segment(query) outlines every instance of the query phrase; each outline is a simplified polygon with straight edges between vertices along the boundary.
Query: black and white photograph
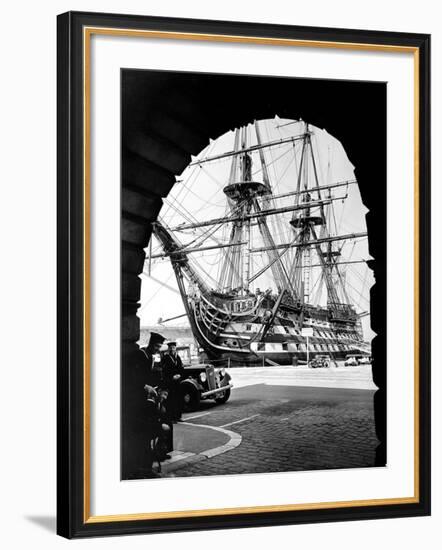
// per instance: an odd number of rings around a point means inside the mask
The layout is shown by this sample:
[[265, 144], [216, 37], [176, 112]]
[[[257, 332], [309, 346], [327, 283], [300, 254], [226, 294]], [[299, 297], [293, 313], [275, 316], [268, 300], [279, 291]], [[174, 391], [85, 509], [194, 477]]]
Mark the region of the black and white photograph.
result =
[[[134, 284], [140, 300], [121, 307], [135, 311], [139, 324], [139, 339], [122, 336], [122, 480], [384, 467], [387, 463], [385, 443], [385, 394], [379, 391], [373, 376], [373, 364], [385, 379], [387, 368], [385, 351], [386, 145], [386, 83], [130, 70], [121, 69], [122, 222], [127, 236], [137, 223], [136, 209], [151, 216], [142, 256], [128, 240], [122, 240], [122, 254], [143, 269], [126, 284]], [[182, 150], [192, 155], [184, 170], [175, 168]], [[209, 139], [200, 129], [211, 116], [213, 120]], [[174, 100], [177, 91], [190, 101], [178, 104]], [[173, 183], [166, 194], [161, 187], [173, 177]], [[370, 208], [376, 212], [376, 223], [370, 222]], [[204, 101], [195, 103], [194, 94], [204, 96]]]

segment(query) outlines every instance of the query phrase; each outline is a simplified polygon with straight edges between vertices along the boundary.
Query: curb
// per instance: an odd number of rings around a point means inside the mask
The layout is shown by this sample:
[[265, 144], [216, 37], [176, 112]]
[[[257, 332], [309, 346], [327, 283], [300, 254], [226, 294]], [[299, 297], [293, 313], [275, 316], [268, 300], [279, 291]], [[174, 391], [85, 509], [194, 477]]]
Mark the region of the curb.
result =
[[161, 473], [166, 475], [191, 464], [209, 459], [234, 449], [240, 445], [242, 441], [242, 436], [230, 430], [223, 428], [212, 426], [196, 424], [190, 422], [186, 422], [187, 425], [207, 429], [211, 429], [223, 433], [229, 437], [228, 443], [198, 453], [194, 453], [178, 451], [174, 451], [171, 459], [164, 461], [161, 465]]

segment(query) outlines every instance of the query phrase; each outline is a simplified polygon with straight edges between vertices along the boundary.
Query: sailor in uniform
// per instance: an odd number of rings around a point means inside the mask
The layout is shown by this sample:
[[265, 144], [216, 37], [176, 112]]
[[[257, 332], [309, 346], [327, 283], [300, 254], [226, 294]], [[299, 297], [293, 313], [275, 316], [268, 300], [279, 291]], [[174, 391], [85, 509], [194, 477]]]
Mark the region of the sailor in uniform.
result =
[[146, 383], [152, 386], [157, 386], [161, 383], [162, 377], [162, 371], [160, 353], [161, 347], [166, 339], [158, 333], [151, 332], [148, 346], [141, 348], [148, 361], [148, 380]]
[[164, 383], [167, 388], [169, 393], [167, 403], [168, 413], [172, 421], [181, 421], [183, 404], [182, 403], [182, 394], [180, 390], [180, 383], [184, 376], [184, 369], [181, 358], [177, 352], [176, 341], [167, 341], [168, 352], [163, 355], [162, 364], [162, 370]]
[[[164, 390], [169, 394], [169, 385], [164, 376], [163, 369], [163, 363], [160, 355], [165, 339], [162, 335], [152, 332], [150, 341], [148, 346], [140, 349], [142, 349], [149, 361], [150, 367], [149, 385], [156, 388], [161, 395]], [[165, 443], [164, 452], [160, 458], [164, 460], [172, 458], [169, 453], [173, 451], [173, 426], [168, 409], [169, 397], [161, 407], [161, 411], [165, 410], [162, 416], [162, 422], [166, 424], [168, 427], [167, 435], [164, 442]]]
[[161, 334], [151, 332], [149, 344], [135, 353], [130, 367], [123, 369], [122, 378], [122, 431], [123, 453], [122, 471], [124, 479], [135, 479], [153, 477], [152, 468], [153, 458], [148, 443], [153, 436], [156, 419], [149, 405], [148, 392], [152, 390], [152, 386], [155, 381], [154, 362], [165, 339]]

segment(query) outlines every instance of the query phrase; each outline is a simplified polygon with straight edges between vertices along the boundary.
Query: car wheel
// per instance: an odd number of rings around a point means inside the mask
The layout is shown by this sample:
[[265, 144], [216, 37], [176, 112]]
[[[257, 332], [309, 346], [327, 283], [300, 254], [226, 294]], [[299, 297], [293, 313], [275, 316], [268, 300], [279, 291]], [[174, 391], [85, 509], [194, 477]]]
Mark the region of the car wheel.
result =
[[219, 393], [215, 399], [216, 403], [221, 404], [223, 404], [227, 402], [229, 398], [231, 393], [230, 389], [228, 389], [224, 391]]
[[200, 401], [200, 395], [198, 390], [193, 386], [189, 384], [185, 384], [182, 388], [182, 396], [183, 406], [184, 410], [190, 411], [194, 410], [199, 407]]

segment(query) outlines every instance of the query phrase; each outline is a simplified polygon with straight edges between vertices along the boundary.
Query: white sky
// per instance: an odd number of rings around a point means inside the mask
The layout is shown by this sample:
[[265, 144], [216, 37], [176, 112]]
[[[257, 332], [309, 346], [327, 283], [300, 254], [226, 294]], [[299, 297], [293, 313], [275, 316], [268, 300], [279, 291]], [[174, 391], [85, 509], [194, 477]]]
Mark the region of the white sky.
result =
[[[187, 167], [181, 175], [177, 176], [177, 183], [172, 189], [160, 213], [160, 218], [170, 227], [195, 219], [199, 221], [225, 216], [227, 203], [223, 188], [228, 182], [231, 163], [231, 157], [197, 166]], [[169, 258], [151, 260], [151, 277], [147, 277], [148, 269], [147, 263], [142, 277], [140, 317], [142, 326], [158, 324], [159, 318], [167, 319], [185, 313]], [[323, 130], [310, 126], [313, 133], [312, 141], [320, 186], [342, 181], [354, 179], [354, 168], [339, 141]], [[299, 140], [295, 146], [291, 143], [265, 149], [265, 158], [274, 195], [295, 190], [302, 144]], [[348, 195], [345, 201], [333, 201], [334, 218], [330, 208], [330, 234], [343, 234], [366, 231], [365, 215], [367, 210], [362, 203], [358, 185], [332, 189], [332, 196], [337, 197]], [[374, 282], [372, 273], [365, 263], [339, 266], [346, 280], [347, 291], [358, 312], [369, 310], [369, 290]], [[262, 141], [267, 142], [302, 134], [306, 125], [302, 123], [276, 118], [260, 122]], [[207, 251], [191, 255], [204, 271], [204, 277], [209, 287], [214, 287], [220, 264], [224, 250]], [[293, 231], [288, 222], [293, 214], [290, 212], [267, 218], [274, 240], [278, 243], [288, 242], [293, 239]], [[343, 245], [341, 261], [369, 259], [367, 238], [355, 241], [343, 241], [336, 243], [339, 247]], [[212, 142], [195, 158], [201, 159], [234, 149], [234, 132], [230, 131]], [[221, 242], [228, 242], [231, 224], [226, 224], [213, 234], [214, 240], [209, 238], [202, 246], [209, 246]], [[184, 245], [210, 229], [206, 227], [174, 233]], [[266, 274], [257, 279], [252, 288], [274, 288], [270, 269]], [[262, 181], [259, 156], [258, 152], [252, 154], [254, 180]], [[265, 253], [253, 254], [252, 273], [264, 265], [267, 259]], [[369, 326], [370, 316], [362, 318], [365, 339], [371, 340], [374, 335]], [[255, 227], [252, 231], [252, 242], [254, 247], [262, 246], [262, 240]], [[292, 205], [294, 197], [277, 200], [275, 207]], [[249, 146], [257, 142], [252, 126], [249, 126]], [[184, 317], [167, 324], [185, 326], [188, 320]], [[155, 237], [152, 244], [153, 253], [162, 251]], [[312, 281], [320, 272], [320, 268], [312, 268]], [[323, 291], [319, 302], [324, 304], [326, 297]], [[316, 255], [312, 255], [312, 264], [316, 264]], [[313, 182], [313, 171], [311, 165], [309, 171]]]

